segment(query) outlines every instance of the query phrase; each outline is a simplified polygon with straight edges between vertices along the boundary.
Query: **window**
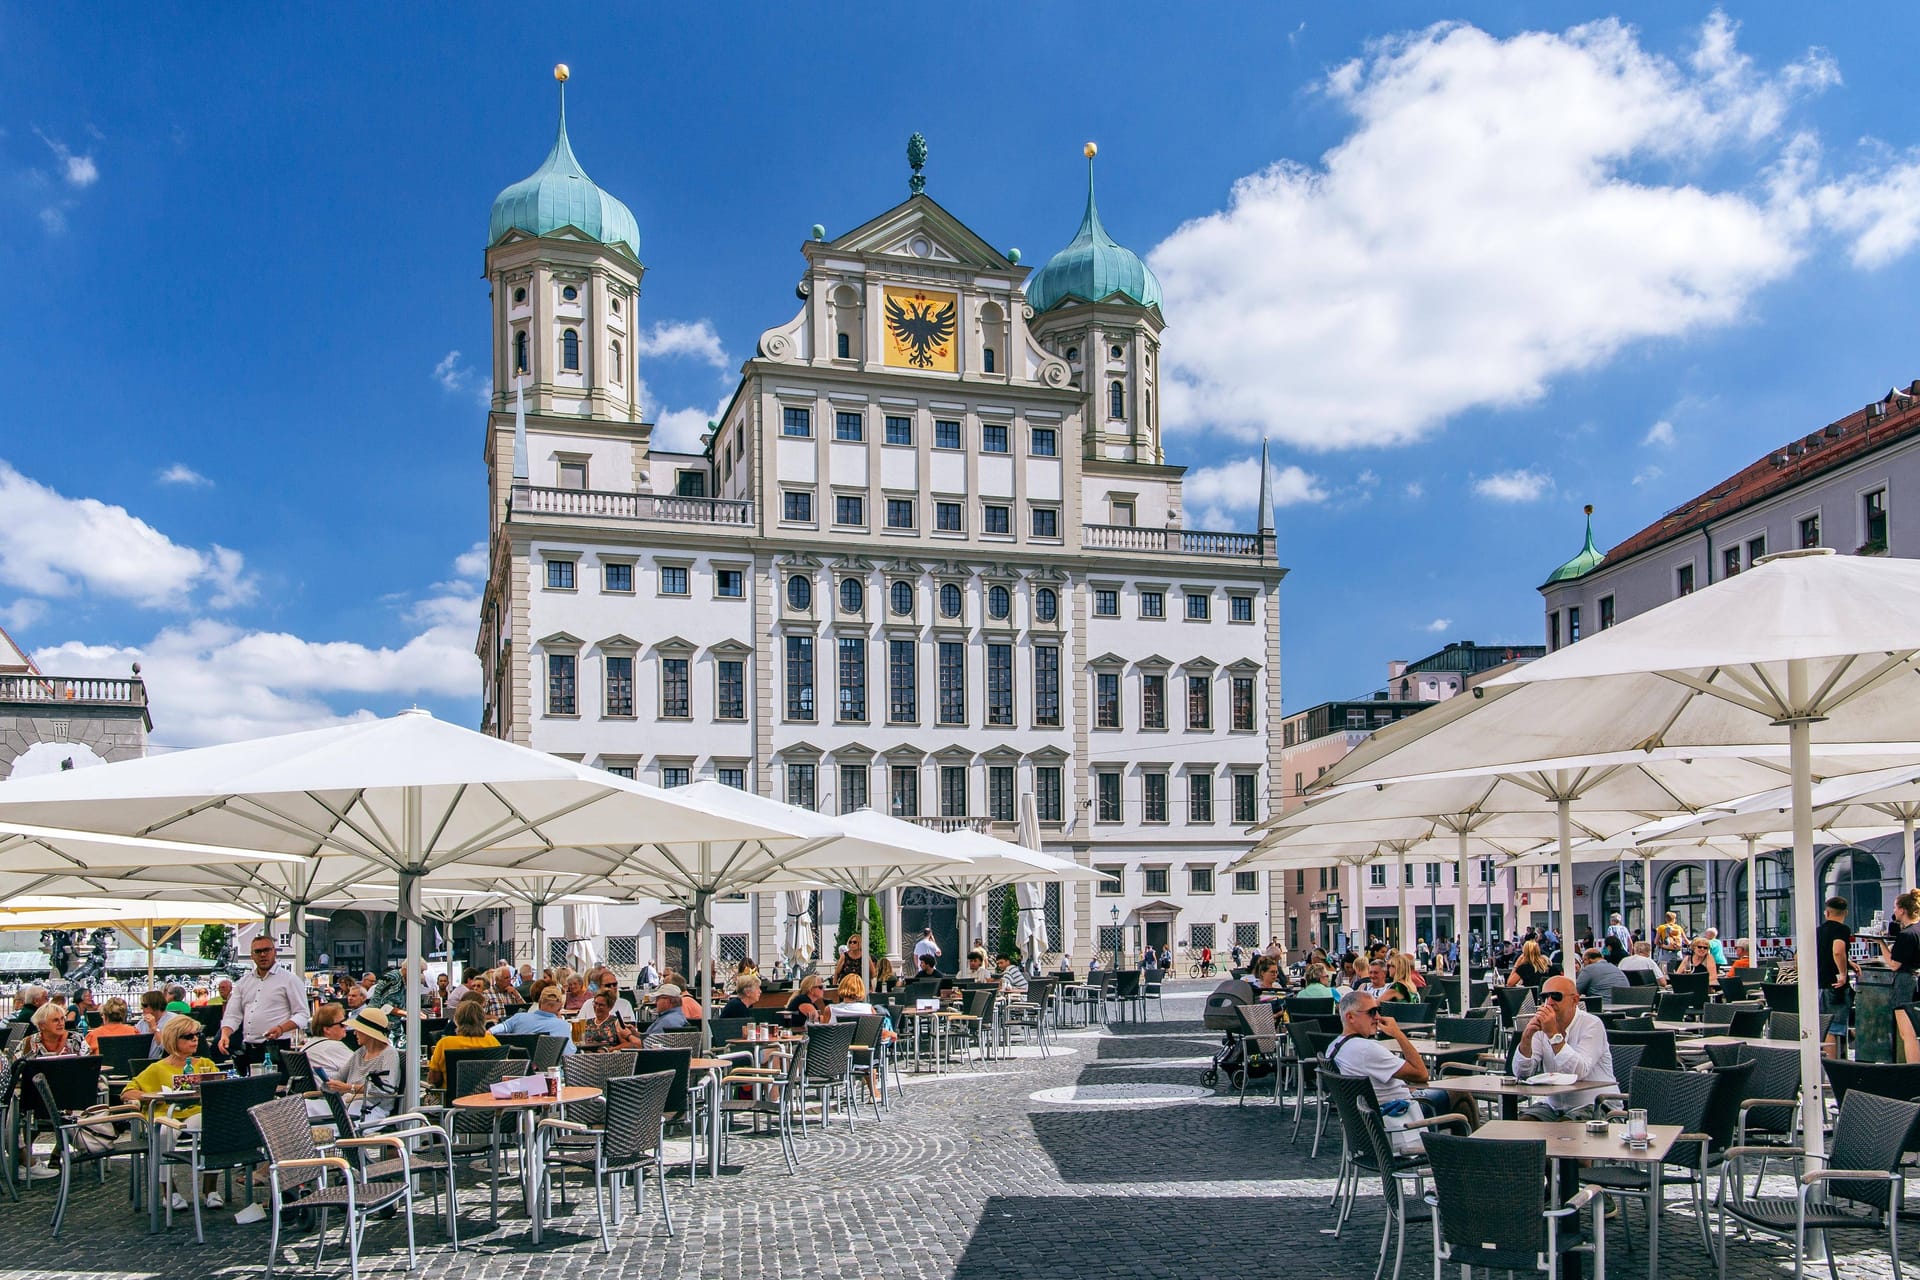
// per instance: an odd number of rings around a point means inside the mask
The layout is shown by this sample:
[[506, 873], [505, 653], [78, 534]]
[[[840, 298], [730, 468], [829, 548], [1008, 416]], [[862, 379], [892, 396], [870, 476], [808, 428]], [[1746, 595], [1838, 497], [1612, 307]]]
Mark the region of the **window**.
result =
[[690, 714], [689, 681], [689, 660], [683, 657], [668, 657], [661, 661], [661, 715], [665, 718], [688, 718]]
[[1251, 623], [1253, 619], [1253, 598], [1249, 596], [1236, 595], [1230, 597], [1230, 621], [1236, 623]]
[[1035, 724], [1044, 727], [1058, 727], [1060, 723], [1060, 651], [1057, 646], [1037, 645], [1034, 649], [1034, 676]]
[[1036, 538], [1050, 539], [1059, 538], [1059, 513], [1057, 509], [1037, 507], [1031, 510], [1031, 526], [1032, 536]]
[[851, 813], [868, 806], [869, 769], [865, 764], [842, 764], [839, 769], [839, 811], [843, 814]]
[[1000, 424], [982, 424], [982, 451], [986, 453], [1003, 454], [1009, 452], [1008, 426]]
[[1615, 618], [1615, 598], [1612, 594], [1601, 598], [1598, 602], [1598, 628], [1603, 631], [1610, 628], [1614, 624]]
[[610, 655], [605, 658], [604, 668], [605, 684], [605, 715], [612, 717], [632, 717], [634, 712], [633, 657], [626, 655]]
[[587, 488], [587, 462], [583, 460], [560, 460], [557, 467], [558, 487], [566, 490], [583, 491]]
[[886, 526], [891, 529], [910, 530], [915, 529], [916, 513], [916, 503], [910, 499], [895, 499], [891, 498], [886, 500]]
[[963, 598], [961, 589], [957, 584], [949, 583], [942, 585], [939, 590], [940, 611], [943, 617], [958, 618], [962, 612]]
[[989, 644], [986, 648], [986, 721], [988, 725], [1012, 725], [1014, 721], [1013, 669], [1013, 647], [1009, 644]]
[[[1254, 871], [1235, 871], [1232, 891], [1237, 894], [1245, 893], [1249, 894], [1259, 892], [1258, 878], [1259, 873]], [[1255, 945], [1258, 945], [1256, 936]]]
[[1160, 619], [1165, 617], [1165, 600], [1163, 592], [1142, 590], [1139, 594], [1140, 617], [1147, 619]]
[[723, 766], [716, 768], [715, 778], [721, 785], [740, 790], [746, 790], [746, 773], [744, 767], [734, 766]]
[[661, 785], [665, 788], [683, 787], [689, 784], [691, 779], [689, 766], [662, 766], [661, 773]]
[[744, 659], [720, 659], [715, 666], [717, 679], [715, 715], [718, 720], [741, 720], [745, 719], [744, 704]]
[[866, 640], [861, 637], [840, 637], [837, 641], [839, 686], [838, 703], [838, 720], [843, 721], [864, 722], [867, 717], [866, 682]]
[[940, 811], [942, 817], [964, 817], [968, 815], [968, 779], [969, 769], [963, 765], [945, 765], [939, 769]]
[[837, 359], [851, 359], [851, 346], [850, 335], [844, 332], [837, 333], [836, 348]]
[[603, 567], [603, 589], [608, 592], [629, 593], [633, 592], [633, 565], [629, 563], [605, 563]]
[[1095, 868], [1105, 878], [1097, 882], [1097, 896], [1120, 896], [1123, 892], [1124, 867], [1119, 865], [1101, 865]]
[[1094, 615], [1101, 617], [1110, 617], [1117, 616], [1119, 611], [1118, 604], [1119, 594], [1117, 590], [1112, 588], [1097, 588], [1094, 592]]
[[958, 449], [962, 447], [960, 422], [945, 420], [936, 420], [934, 424], [935, 430], [934, 448], [943, 449]]
[[1189, 867], [1189, 891], [1194, 894], [1212, 894], [1214, 890], [1214, 867]]
[[1257, 787], [1257, 775], [1250, 773], [1237, 773], [1232, 776], [1232, 802], [1234, 822], [1244, 824], [1258, 822]]
[[1035, 592], [1035, 613], [1037, 620], [1043, 623], [1053, 623], [1058, 616], [1058, 597], [1054, 589], [1042, 587]]
[[1677, 566], [1675, 579], [1676, 591], [1676, 597], [1689, 595], [1695, 590], [1695, 570], [1693, 564], [1689, 563]]
[[1136, 524], [1136, 503], [1130, 499], [1110, 499], [1109, 522], [1117, 526], [1132, 527]]
[[1485, 884], [1491, 884], [1496, 882], [1495, 862], [1492, 858], [1480, 859], [1480, 883]]
[[864, 440], [864, 415], [859, 412], [835, 411], [835, 440], [858, 442]]
[[787, 680], [787, 718], [795, 720], [814, 720], [814, 637], [801, 635], [785, 637]]
[[1108, 410], [1110, 418], [1121, 419], [1125, 417], [1126, 402], [1124, 384], [1116, 379], [1109, 384], [1109, 403]]
[[1147, 673], [1142, 676], [1141, 692], [1142, 714], [1141, 719], [1142, 727], [1148, 729], [1164, 729], [1166, 725], [1166, 676], [1158, 673]]
[[1234, 731], [1249, 732], [1255, 730], [1255, 708], [1254, 681], [1251, 676], [1233, 676], [1230, 683], [1231, 726]]
[[513, 290], [512, 296], [513, 302], [517, 305], [524, 304], [527, 300], [527, 290], [523, 287], [518, 287]]
[[812, 504], [812, 494], [808, 492], [787, 491], [783, 493], [783, 520], [790, 522], [810, 523], [813, 519]]
[[965, 696], [965, 644], [958, 642], [940, 642], [937, 647], [938, 685], [938, 723], [943, 724], [964, 724], [966, 719]]
[[782, 417], [782, 433], [784, 437], [810, 438], [812, 434], [811, 419], [811, 412], [808, 408], [794, 407], [784, 407]]
[[1767, 543], [1764, 534], [1760, 536], [1749, 539], [1746, 545], [1747, 555], [1747, 564], [1750, 568], [1767, 554]]
[[864, 510], [864, 501], [860, 496], [842, 495], [835, 495], [835, 506], [834, 523], [839, 526], [861, 526], [865, 525]]
[[1169, 884], [1170, 876], [1169, 867], [1144, 867], [1143, 872], [1143, 890], [1146, 894], [1157, 895], [1165, 895], [1170, 891]]
[[1820, 519], [1818, 513], [1798, 520], [1799, 545], [1802, 550], [1821, 546]]
[[1186, 676], [1187, 694], [1187, 729], [1192, 730], [1211, 730], [1211, 677], [1204, 674]]
[[1097, 728], [1120, 728], [1120, 678], [1118, 672], [1096, 672], [1095, 677], [1094, 702], [1095, 708], [1095, 724]]
[[1723, 577], [1731, 577], [1737, 575], [1741, 569], [1741, 553], [1738, 544], [1724, 549], [1723, 554]]
[[961, 503], [941, 501], [936, 503], [936, 529], [940, 531], [956, 532], [963, 531], [963, 508]]
[[561, 365], [563, 370], [578, 371], [580, 367], [579, 358], [579, 338], [576, 330], [570, 328], [563, 331], [561, 343], [562, 355]]
[[1031, 452], [1033, 456], [1048, 457], [1057, 457], [1057, 432], [1055, 428], [1045, 427], [1034, 427], [1031, 432]]
[[699, 470], [683, 469], [676, 472], [675, 495], [681, 497], [702, 498], [706, 496], [706, 473]]
[[889, 640], [888, 645], [889, 721], [895, 723], [917, 723], [917, 644], [910, 640]]
[[1569, 643], [1577, 642], [1581, 638], [1580, 621], [1580, 610], [1578, 606], [1567, 609], [1568, 625], [1568, 633], [1567, 637]]
[[889, 770], [890, 780], [890, 812], [892, 816], [905, 818], [916, 817], [919, 813], [919, 769], [913, 765], [895, 765]]
[[732, 599], [744, 598], [744, 574], [740, 569], [715, 569], [715, 590], [718, 597]]
[[1205, 621], [1210, 619], [1210, 595], [1190, 592], [1185, 595], [1185, 617], [1189, 620]]
[[1168, 776], [1165, 772], [1155, 771], [1143, 774], [1143, 820], [1148, 823], [1166, 823], [1168, 819]]
[[689, 594], [688, 571], [685, 566], [660, 566], [660, 595], [683, 596]]
[[1035, 767], [1036, 806], [1039, 820], [1052, 823], [1060, 823], [1063, 819], [1064, 804], [1063, 800], [1062, 771], [1060, 766], [1044, 766]]
[[864, 586], [859, 578], [848, 577], [841, 580], [839, 587], [839, 598], [842, 611], [855, 614], [862, 612], [864, 605]]
[[1210, 824], [1213, 820], [1213, 776], [1209, 773], [1193, 773], [1188, 776], [1189, 803], [1188, 822], [1196, 824]]
[[998, 822], [1011, 822], [1015, 820], [1014, 771], [1012, 766], [997, 765], [988, 767], [987, 773], [988, 789], [988, 818]]
[[816, 781], [816, 764], [809, 762], [791, 762], [786, 765], [787, 783], [787, 803], [809, 810], [817, 808]]
[[550, 559], [546, 561], [547, 579], [548, 589], [571, 590], [575, 588], [575, 562], [571, 559]]
[[984, 505], [982, 533], [1004, 535], [1010, 533], [1010, 507], [1003, 505]]
[[634, 779], [635, 771], [633, 765], [607, 765], [604, 770], [614, 776], [630, 780]]
[[578, 297], [578, 292], [576, 286], [568, 285], [562, 288], [562, 297], [564, 301], [571, 302], [577, 301]]
[[576, 656], [572, 654], [556, 654], [547, 654], [548, 692], [548, 714], [572, 716], [577, 713], [576, 692]]
[[1863, 495], [1862, 502], [1864, 542], [1862, 550], [1884, 551], [1888, 544], [1888, 517], [1887, 492], [1884, 487]]
[[612, 314], [617, 315], [621, 313], [621, 303], [619, 297], [615, 296], [609, 298], [609, 304]]
[[516, 332], [514, 339], [514, 364], [515, 372], [523, 374], [529, 372], [528, 349], [528, 334], [523, 330]]
[[989, 588], [987, 595], [987, 607], [989, 616], [995, 619], [1007, 619], [1011, 610], [1011, 593], [1005, 586], [995, 585]]
[[617, 340], [610, 343], [609, 359], [612, 382], [617, 385], [623, 383], [623, 365], [621, 344]]
[[803, 575], [795, 574], [788, 579], [786, 595], [789, 606], [796, 611], [805, 611], [811, 609], [812, 599], [812, 580]]
[[1115, 771], [1099, 771], [1095, 775], [1096, 821], [1104, 823], [1117, 823], [1122, 821], [1122, 775]]
[[1560, 646], [1560, 616], [1556, 610], [1548, 615], [1548, 647], [1550, 651], [1556, 651]]
[[1387, 883], [1385, 865], [1374, 863], [1368, 866], [1370, 887], [1384, 887]]
[[889, 415], [885, 417], [884, 430], [884, 442], [889, 445], [911, 445], [913, 441], [913, 421], [910, 417]]
[[1065, 354], [1065, 359], [1070, 363], [1074, 363], [1079, 361], [1079, 353], [1077, 347], [1069, 347]]

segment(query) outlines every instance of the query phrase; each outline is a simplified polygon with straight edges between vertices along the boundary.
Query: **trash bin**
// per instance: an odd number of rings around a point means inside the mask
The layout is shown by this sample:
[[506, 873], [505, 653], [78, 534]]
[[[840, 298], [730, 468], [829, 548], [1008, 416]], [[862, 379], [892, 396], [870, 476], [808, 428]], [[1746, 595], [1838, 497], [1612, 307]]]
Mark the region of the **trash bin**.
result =
[[1915, 975], [1879, 966], [1862, 966], [1858, 973], [1854, 1010], [1855, 1024], [1855, 1059], [1860, 1062], [1889, 1063], [1895, 1061], [1893, 1012], [1896, 1008], [1913, 1002], [1915, 994]]

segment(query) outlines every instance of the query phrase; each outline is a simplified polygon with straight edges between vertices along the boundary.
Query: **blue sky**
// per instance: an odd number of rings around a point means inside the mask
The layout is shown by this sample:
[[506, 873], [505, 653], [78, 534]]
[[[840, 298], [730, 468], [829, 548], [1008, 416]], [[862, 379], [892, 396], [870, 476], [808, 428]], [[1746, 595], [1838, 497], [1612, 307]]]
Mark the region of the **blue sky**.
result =
[[1110, 232], [1151, 259], [1167, 287], [1168, 459], [1188, 464], [1195, 523], [1248, 525], [1261, 436], [1273, 439], [1279, 481], [1287, 708], [1373, 688], [1386, 663], [1454, 640], [1536, 641], [1538, 581], [1579, 547], [1582, 502], [1609, 544], [1775, 445], [1919, 376], [1913, 246], [1920, 233], [1920, 118], [1898, 50], [1911, 29], [1896, 5], [1713, 7], [1666, 3], [1576, 12], [1567, 6], [1278, 4], [1199, 17], [1178, 6], [971, 5], [877, 19], [866, 7], [654, 6], [574, 31], [518, 5], [352, 10], [324, 17], [272, 6], [0, 9], [0, 324], [12, 374], [0, 432], [0, 621], [50, 669], [116, 671], [144, 662], [161, 744], [195, 744], [421, 704], [466, 724], [477, 716], [470, 622], [484, 503], [477, 365], [485, 362], [484, 232], [492, 196], [539, 164], [552, 138], [554, 61], [568, 61], [574, 148], [596, 181], [628, 202], [641, 225], [649, 403], [671, 433], [709, 417], [760, 331], [789, 317], [808, 227], [844, 231], [905, 197], [907, 134], [930, 138], [929, 192], [991, 241], [1038, 265], [1073, 234], [1083, 195], [1082, 141], [1100, 141], [1100, 206]]

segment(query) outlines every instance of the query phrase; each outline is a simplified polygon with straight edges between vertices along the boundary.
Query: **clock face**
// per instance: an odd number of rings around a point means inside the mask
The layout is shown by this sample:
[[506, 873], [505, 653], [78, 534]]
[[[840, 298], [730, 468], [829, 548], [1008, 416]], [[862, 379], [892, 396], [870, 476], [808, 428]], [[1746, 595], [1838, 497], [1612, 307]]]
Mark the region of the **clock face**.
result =
[[908, 288], [889, 288], [884, 291], [884, 362], [888, 365], [953, 373], [957, 369], [958, 298], [956, 293]]

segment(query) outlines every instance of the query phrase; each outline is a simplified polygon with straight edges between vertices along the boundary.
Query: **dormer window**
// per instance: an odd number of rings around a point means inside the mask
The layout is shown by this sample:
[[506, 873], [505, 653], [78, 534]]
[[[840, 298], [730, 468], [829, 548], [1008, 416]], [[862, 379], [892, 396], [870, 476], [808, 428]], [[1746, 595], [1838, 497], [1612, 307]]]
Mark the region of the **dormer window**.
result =
[[563, 331], [561, 343], [561, 363], [564, 370], [578, 372], [580, 367], [579, 348], [579, 338], [576, 330], [570, 328]]

